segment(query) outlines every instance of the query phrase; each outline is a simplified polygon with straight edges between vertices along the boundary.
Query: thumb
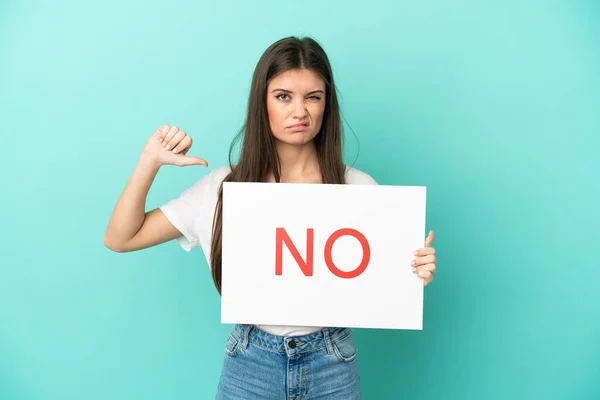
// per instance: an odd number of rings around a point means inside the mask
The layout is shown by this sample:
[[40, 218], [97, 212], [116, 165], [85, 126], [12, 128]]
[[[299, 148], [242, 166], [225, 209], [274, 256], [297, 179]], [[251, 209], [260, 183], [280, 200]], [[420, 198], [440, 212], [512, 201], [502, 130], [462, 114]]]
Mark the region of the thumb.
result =
[[434, 232], [435, 231], [431, 230], [428, 235], [425, 241], [425, 247], [430, 247], [433, 242], [434, 238]]
[[183, 166], [201, 165], [207, 167], [208, 167], [208, 162], [203, 159], [198, 157], [194, 157], [182, 155], [178, 161], [178, 165]]

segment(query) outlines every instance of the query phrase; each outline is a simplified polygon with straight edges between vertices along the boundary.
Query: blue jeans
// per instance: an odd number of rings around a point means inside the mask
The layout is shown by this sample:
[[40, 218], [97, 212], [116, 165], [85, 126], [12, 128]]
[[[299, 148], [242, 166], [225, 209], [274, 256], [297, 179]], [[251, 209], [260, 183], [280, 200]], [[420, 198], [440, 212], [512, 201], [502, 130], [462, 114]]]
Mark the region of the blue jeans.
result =
[[252, 325], [236, 324], [227, 340], [224, 361], [216, 397], [217, 400], [284, 400], [333, 399], [356, 400], [362, 399], [357, 361], [357, 352], [350, 328], [326, 328], [308, 335], [289, 337], [272, 335]]

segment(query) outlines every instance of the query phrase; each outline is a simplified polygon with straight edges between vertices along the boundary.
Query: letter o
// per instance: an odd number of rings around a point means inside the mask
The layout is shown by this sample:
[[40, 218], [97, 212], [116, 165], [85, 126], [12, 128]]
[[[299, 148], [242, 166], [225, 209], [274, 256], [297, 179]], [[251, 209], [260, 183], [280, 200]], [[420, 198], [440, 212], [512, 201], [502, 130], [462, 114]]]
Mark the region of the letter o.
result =
[[[364, 272], [368, 265], [370, 260], [370, 246], [365, 236], [357, 230], [349, 228], [344, 228], [336, 231], [329, 237], [326, 243], [324, 251], [324, 256], [326, 264], [331, 272], [338, 277], [348, 279], [357, 277]], [[343, 271], [337, 268], [334, 263], [332, 257], [332, 249], [334, 242], [342, 236], [353, 236], [361, 243], [363, 250], [363, 257], [359, 266], [354, 271]]]

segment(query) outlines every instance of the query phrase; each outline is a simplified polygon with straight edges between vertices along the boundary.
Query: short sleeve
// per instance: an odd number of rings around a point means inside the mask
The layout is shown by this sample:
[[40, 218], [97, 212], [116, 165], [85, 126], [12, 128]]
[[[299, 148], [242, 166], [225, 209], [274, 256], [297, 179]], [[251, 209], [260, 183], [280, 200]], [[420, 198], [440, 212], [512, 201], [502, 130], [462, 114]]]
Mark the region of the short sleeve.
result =
[[197, 223], [200, 217], [200, 213], [201, 203], [203, 195], [206, 191], [206, 177], [204, 177], [182, 192], [178, 198], [174, 199], [159, 207], [160, 209], [175, 228], [181, 232], [182, 236], [176, 239], [186, 251], [190, 251], [199, 245], [200, 241], [200, 234]]
[[189, 251], [202, 245], [210, 235], [212, 227], [212, 219], [218, 196], [218, 191], [221, 181], [227, 171], [223, 169], [217, 169], [208, 174], [183, 191], [177, 198], [171, 200], [159, 207], [171, 224], [183, 234], [176, 239], [184, 250]]

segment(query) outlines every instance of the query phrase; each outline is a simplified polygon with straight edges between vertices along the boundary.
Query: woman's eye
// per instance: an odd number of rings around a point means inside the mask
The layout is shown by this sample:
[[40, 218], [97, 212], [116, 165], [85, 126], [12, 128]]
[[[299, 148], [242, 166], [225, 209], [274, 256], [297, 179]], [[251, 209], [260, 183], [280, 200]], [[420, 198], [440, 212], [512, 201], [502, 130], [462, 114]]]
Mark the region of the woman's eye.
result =
[[319, 96], [313, 96], [309, 97], [310, 99], [317, 100], [317, 101], [321, 99], [321, 97]]
[[[277, 96], [276, 97], [281, 100], [286, 100], [288, 97], [288, 95], [284, 93], [281, 94]], [[282, 97], [282, 96], [286, 97], [285, 99], [283, 98]]]

